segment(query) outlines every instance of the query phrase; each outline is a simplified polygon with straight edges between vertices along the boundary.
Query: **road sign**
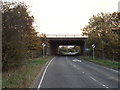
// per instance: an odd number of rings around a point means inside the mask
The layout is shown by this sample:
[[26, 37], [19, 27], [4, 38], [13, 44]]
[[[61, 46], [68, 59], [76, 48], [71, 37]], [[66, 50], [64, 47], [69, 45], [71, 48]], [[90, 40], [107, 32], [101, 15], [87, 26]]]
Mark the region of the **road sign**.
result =
[[94, 53], [95, 55], [94, 50], [95, 46], [96, 45], [92, 44], [93, 52], [93, 60], [94, 58]]
[[96, 45], [92, 44], [92, 48], [95, 48], [95, 46]]
[[44, 48], [46, 45], [45, 43], [44, 43], [42, 43], [43, 49], [43, 58], [45, 53]]

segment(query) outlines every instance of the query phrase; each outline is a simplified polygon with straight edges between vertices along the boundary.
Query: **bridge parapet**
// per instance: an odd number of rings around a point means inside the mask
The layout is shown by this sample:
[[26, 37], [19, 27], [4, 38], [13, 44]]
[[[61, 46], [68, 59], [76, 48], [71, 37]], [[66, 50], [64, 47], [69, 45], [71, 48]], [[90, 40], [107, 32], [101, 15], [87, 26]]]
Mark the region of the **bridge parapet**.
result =
[[87, 38], [87, 36], [84, 36], [80, 34], [46, 34], [47, 38]]

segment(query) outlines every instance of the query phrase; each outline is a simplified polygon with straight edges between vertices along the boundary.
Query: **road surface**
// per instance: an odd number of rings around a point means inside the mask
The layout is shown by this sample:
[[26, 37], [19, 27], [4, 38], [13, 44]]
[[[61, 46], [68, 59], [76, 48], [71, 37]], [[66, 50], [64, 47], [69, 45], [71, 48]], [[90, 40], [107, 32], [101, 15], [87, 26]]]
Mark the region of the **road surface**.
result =
[[38, 86], [38, 88], [104, 88], [108, 89], [113, 88], [118, 88], [118, 72], [112, 69], [107, 68], [103, 66], [99, 65], [83, 60], [78, 59], [72, 56], [57, 56], [53, 58], [46, 68], [41, 78], [40, 82]]

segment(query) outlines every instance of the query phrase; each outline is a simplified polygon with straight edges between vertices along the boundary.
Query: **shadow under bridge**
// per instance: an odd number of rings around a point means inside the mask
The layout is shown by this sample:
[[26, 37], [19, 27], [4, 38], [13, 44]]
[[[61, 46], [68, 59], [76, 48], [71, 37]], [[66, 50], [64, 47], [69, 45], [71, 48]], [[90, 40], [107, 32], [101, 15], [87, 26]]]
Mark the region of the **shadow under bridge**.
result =
[[61, 34], [58, 35], [48, 34], [46, 35], [49, 43], [49, 47], [47, 53], [48, 51], [48, 55], [58, 55], [59, 53], [58, 54], [58, 49], [60, 45], [75, 45], [80, 47], [80, 50], [79, 55], [84, 55], [85, 53], [86, 42], [87, 36], [78, 35], [74, 34], [70, 35], [66, 34], [68, 35], [64, 34], [63, 36], [63, 34], [59, 35]]

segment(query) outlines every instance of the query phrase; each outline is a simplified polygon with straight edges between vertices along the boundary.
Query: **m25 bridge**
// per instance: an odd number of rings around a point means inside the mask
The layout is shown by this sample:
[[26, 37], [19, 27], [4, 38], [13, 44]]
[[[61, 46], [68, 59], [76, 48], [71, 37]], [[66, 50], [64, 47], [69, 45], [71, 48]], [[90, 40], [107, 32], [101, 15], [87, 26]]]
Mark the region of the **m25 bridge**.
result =
[[84, 55], [85, 53], [86, 42], [87, 36], [83, 36], [80, 34], [46, 34], [49, 44], [49, 47], [47, 51], [48, 53], [48, 55], [58, 55], [58, 49], [60, 45], [73, 45], [81, 47], [80, 48], [79, 56], [80, 55]]

